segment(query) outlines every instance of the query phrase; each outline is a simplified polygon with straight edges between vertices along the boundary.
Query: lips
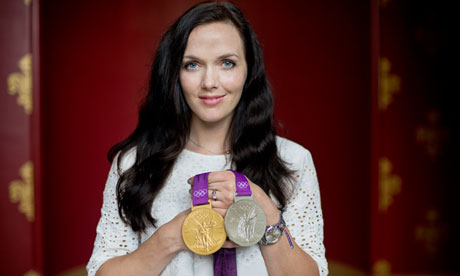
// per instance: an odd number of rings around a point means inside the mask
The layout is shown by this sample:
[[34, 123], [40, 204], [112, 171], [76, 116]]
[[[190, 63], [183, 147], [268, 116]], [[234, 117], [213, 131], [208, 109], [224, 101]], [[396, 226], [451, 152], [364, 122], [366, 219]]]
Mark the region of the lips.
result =
[[209, 105], [216, 105], [222, 101], [225, 96], [226, 95], [217, 95], [215, 96], [199, 96], [199, 97], [204, 104]]

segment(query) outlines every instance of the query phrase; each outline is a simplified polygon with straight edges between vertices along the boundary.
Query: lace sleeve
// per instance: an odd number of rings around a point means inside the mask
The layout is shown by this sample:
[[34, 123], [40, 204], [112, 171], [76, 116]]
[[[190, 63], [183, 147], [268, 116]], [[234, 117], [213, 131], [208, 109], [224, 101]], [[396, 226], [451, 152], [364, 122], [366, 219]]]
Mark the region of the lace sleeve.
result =
[[[295, 168], [296, 187], [292, 195], [287, 204], [286, 210], [283, 215], [289, 230], [295, 241], [298, 245], [316, 261], [320, 275], [324, 276], [328, 274], [327, 262], [325, 256], [325, 248], [323, 244], [323, 221], [320, 198], [320, 192], [316, 172], [310, 152], [302, 148], [301, 152], [303, 156], [300, 162], [301, 166], [293, 164]], [[296, 155], [300, 155], [298, 150]]]
[[[101, 216], [96, 229], [96, 237], [92, 254], [87, 267], [88, 276], [94, 276], [101, 265], [106, 261], [111, 258], [132, 252], [138, 248], [140, 240], [139, 235], [132, 230], [130, 226], [126, 225], [121, 219], [118, 212], [118, 208], [116, 196], [116, 188], [119, 177], [119, 173], [117, 169], [117, 165], [118, 155], [113, 161], [108, 177], [103, 195], [103, 203], [101, 211]], [[122, 163], [122, 169], [132, 165], [133, 160], [132, 153], [127, 153]]]

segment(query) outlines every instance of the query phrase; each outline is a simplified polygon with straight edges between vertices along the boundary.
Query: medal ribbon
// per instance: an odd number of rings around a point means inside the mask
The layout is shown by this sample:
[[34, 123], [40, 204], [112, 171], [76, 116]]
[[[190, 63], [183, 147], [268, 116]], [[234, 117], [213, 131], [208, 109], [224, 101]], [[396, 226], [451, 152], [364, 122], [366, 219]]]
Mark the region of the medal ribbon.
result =
[[193, 206], [205, 204], [209, 203], [208, 198], [208, 178], [209, 172], [200, 174], [194, 176], [193, 187]]
[[[214, 254], [214, 257], [213, 261], [214, 265], [214, 276], [237, 276], [236, 251], [234, 247], [229, 249], [225, 248], [222, 248]], [[234, 173], [235, 177], [236, 192], [238, 196], [251, 196], [252, 194], [249, 183], [244, 175], [234, 170], [229, 170]]]
[[200, 174], [194, 176], [192, 190], [192, 212], [186, 217], [182, 227], [182, 236], [185, 244], [194, 253], [202, 255], [209, 255], [221, 248], [225, 241], [226, 236], [224, 220], [220, 214], [212, 208], [208, 193], [208, 178], [209, 172]]
[[242, 174], [234, 170], [229, 170], [232, 171], [234, 173], [235, 177], [236, 192], [238, 196], [251, 196], [252, 194], [249, 183], [245, 176]]
[[237, 276], [236, 253], [236, 252], [235, 248], [222, 248], [215, 252], [213, 256], [214, 272], [214, 276]]

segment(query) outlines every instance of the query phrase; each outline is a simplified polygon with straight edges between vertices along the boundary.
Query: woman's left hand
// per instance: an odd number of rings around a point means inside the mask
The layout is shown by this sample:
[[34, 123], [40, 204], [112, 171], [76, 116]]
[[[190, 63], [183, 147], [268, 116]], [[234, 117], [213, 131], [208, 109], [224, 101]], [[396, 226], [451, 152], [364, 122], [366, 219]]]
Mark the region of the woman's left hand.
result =
[[[236, 190], [234, 173], [230, 171], [219, 171], [217, 172], [211, 172], [208, 176], [208, 193], [213, 209], [220, 213], [224, 218], [227, 210], [234, 201], [234, 198]], [[254, 201], [261, 206], [265, 214], [267, 222], [267, 225], [272, 225], [277, 223], [279, 219], [279, 211], [271, 198], [256, 184], [246, 177], [250, 185]], [[187, 181], [191, 184], [193, 181], [193, 177]], [[215, 200], [213, 200], [213, 192], [215, 191]]]

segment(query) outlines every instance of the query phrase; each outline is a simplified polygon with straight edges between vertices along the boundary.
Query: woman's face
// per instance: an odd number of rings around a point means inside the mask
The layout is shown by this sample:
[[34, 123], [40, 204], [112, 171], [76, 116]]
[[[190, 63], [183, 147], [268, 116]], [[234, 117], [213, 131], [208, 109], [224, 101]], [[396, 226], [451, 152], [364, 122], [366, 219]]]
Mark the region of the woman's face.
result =
[[197, 122], [206, 123], [230, 123], [234, 110], [240, 100], [247, 73], [247, 67], [244, 50], [244, 45], [237, 29], [230, 23], [220, 22], [216, 22], [199, 26], [192, 30], [189, 37], [184, 54], [180, 76], [180, 81], [186, 102], [192, 111], [192, 124]]

